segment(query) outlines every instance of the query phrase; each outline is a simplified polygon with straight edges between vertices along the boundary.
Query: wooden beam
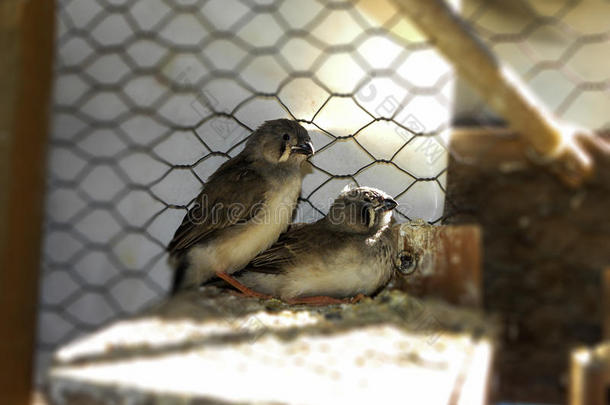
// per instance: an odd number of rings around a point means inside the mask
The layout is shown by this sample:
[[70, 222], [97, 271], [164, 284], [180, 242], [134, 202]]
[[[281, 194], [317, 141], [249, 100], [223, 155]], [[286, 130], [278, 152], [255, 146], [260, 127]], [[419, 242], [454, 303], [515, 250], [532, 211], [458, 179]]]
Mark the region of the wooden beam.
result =
[[404, 275], [398, 274], [392, 282], [392, 287], [409, 293], [418, 297], [434, 297], [442, 299], [452, 304], [475, 307], [480, 306], [482, 302], [482, 294], [481, 287], [482, 283], [481, 268], [482, 259], [481, 244], [481, 228], [476, 225], [446, 226], [434, 226], [416, 222], [396, 226], [396, 230], [399, 234], [398, 238], [404, 252], [412, 257], [416, 261], [412, 273]]
[[494, 110], [507, 120], [513, 130], [519, 134], [545, 162], [545, 166], [558, 175], [564, 183], [573, 186], [580, 185], [593, 171], [592, 158], [579, 142], [572, 142], [576, 138], [586, 138], [592, 136], [591, 132], [583, 128], [575, 128], [559, 121], [544, 104], [539, 101], [519, 76], [508, 66], [502, 63], [473, 33], [467, 24], [445, 0], [393, 0], [400, 8], [434, 45], [454, 66], [459, 75], [467, 80], [470, 84]]
[[2, 330], [0, 346], [0, 397], [5, 404], [26, 404], [30, 402], [35, 328], [44, 177], [52, 71], [52, 63], [54, 31], [54, 1], [44, 0], [1, 0], [0, 5], [0, 119], [0, 233], [0, 323]]
[[604, 330], [604, 340], [610, 341], [610, 267], [607, 267], [602, 274], [602, 286], [603, 290], [602, 305], [602, 323]]
[[591, 349], [587, 348], [579, 348], [571, 352], [570, 360], [570, 373], [568, 405], [607, 405], [607, 394], [610, 381], [610, 347], [607, 343]]

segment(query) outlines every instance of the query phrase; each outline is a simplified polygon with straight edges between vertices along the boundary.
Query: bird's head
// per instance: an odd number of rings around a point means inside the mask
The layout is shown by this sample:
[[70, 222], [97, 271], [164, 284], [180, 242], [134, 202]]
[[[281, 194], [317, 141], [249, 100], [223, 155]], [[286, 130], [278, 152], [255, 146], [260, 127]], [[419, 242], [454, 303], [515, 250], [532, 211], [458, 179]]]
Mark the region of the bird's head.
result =
[[307, 130], [295, 121], [284, 119], [265, 121], [252, 135], [247, 142], [246, 149], [257, 158], [263, 158], [268, 162], [274, 164], [292, 164], [298, 166], [314, 153], [314, 148]]
[[348, 187], [341, 192], [334, 202], [327, 217], [329, 221], [335, 225], [339, 226], [347, 231], [358, 233], [375, 233], [390, 223], [392, 215], [392, 210], [399, 205], [391, 196], [380, 190], [369, 187]]

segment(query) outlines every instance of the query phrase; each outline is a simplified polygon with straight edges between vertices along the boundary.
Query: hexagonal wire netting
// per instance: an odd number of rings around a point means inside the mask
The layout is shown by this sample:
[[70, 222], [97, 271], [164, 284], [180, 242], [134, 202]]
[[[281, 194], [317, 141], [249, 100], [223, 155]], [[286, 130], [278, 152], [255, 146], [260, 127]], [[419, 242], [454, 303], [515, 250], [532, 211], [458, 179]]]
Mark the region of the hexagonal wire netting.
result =
[[[312, 221], [323, 215], [336, 194], [347, 182], [374, 185], [394, 195], [401, 204], [396, 218], [400, 221], [421, 218], [435, 224], [442, 219], [446, 170], [445, 133], [454, 115], [459, 122], [496, 120], [466, 87], [459, 85], [456, 96], [453, 70], [395, 8], [390, 1], [201, 0], [59, 0], [57, 15], [58, 20], [55, 91], [49, 162], [39, 321], [38, 366], [42, 370], [56, 346], [112, 320], [134, 313], [165, 296], [170, 280], [165, 248], [187, 207], [207, 178], [222, 162], [240, 152], [248, 133], [266, 119], [286, 117], [300, 120], [309, 130], [318, 151], [305, 178], [296, 221]], [[519, 71], [552, 109], [561, 115], [593, 128], [607, 126], [609, 67], [590, 63], [599, 53], [610, 50], [609, 32], [601, 11], [608, 11], [608, 1], [493, 2], [469, 0], [462, 4], [463, 14], [497, 53]], [[593, 18], [583, 26], [582, 18]]]

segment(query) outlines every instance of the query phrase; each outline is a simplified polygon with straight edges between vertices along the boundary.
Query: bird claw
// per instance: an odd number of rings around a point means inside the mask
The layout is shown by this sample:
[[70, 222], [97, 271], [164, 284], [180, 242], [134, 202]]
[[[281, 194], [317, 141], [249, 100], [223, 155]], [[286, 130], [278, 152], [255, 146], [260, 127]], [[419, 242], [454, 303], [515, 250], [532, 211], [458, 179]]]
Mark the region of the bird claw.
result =
[[354, 304], [359, 302], [365, 298], [367, 297], [364, 294], [360, 293], [355, 296], [351, 298], [350, 299], [350, 303]]

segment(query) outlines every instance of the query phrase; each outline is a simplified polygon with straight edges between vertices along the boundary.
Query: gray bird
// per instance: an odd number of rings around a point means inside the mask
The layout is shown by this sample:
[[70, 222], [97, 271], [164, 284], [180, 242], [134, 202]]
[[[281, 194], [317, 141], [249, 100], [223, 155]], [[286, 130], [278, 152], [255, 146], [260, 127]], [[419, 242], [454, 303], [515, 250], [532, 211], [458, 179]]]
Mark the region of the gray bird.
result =
[[289, 226], [300, 194], [302, 181], [301, 164], [315, 152], [307, 131], [295, 121], [280, 119], [266, 122], [251, 134], [242, 152], [226, 162], [209, 178], [194, 205], [186, 215], [168, 247], [170, 262], [175, 269], [172, 294], [182, 289], [196, 287], [216, 275], [239, 289], [244, 290], [230, 275], [245, 266], [258, 254], [272, 245]]
[[350, 301], [343, 298], [372, 294], [387, 283], [393, 274], [397, 264], [397, 245], [389, 226], [393, 210], [398, 204], [383, 191], [367, 187], [345, 189], [333, 203], [326, 217], [314, 223], [295, 225], [270, 248], [253, 259], [243, 272], [236, 276], [239, 282], [259, 293], [279, 298], [288, 303], [329, 304]]

